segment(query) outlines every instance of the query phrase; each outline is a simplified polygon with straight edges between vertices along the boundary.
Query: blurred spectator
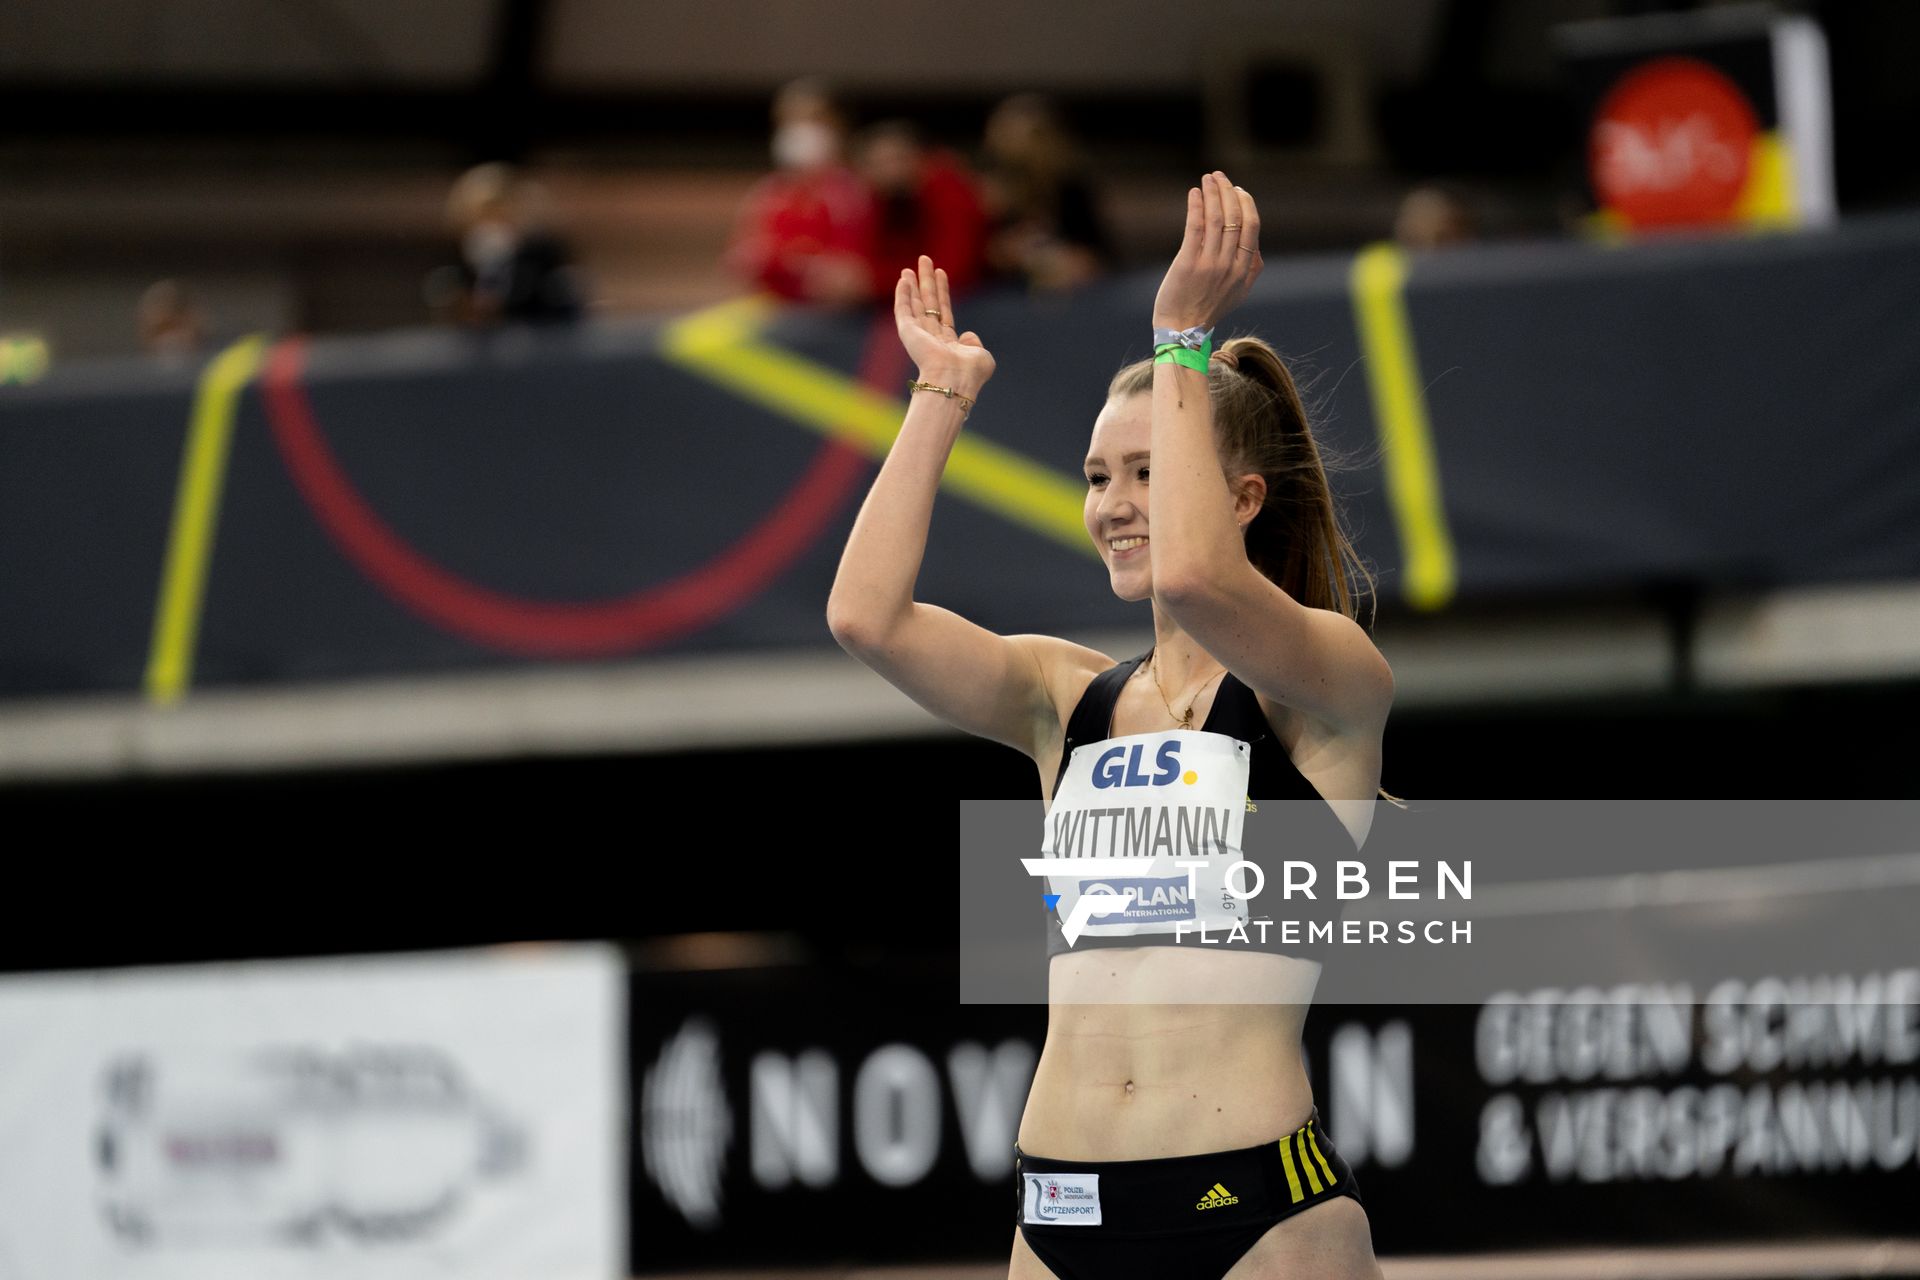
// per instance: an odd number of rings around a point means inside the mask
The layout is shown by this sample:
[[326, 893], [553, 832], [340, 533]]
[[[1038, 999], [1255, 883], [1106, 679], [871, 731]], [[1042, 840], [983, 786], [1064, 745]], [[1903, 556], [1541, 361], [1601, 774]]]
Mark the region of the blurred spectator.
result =
[[493, 162], [473, 168], [459, 178], [448, 195], [447, 216], [459, 238], [459, 264], [438, 269], [428, 278], [428, 303], [441, 317], [476, 327], [518, 322], [541, 323], [575, 321], [583, 311], [581, 289], [568, 247], [545, 225], [543, 192], [511, 166]]
[[141, 346], [147, 354], [174, 362], [181, 362], [201, 352], [206, 345], [209, 328], [205, 312], [184, 285], [176, 279], [162, 279], [152, 284], [143, 293], [137, 306], [137, 321]]
[[1436, 185], [1426, 185], [1414, 189], [1403, 199], [1395, 219], [1394, 238], [1402, 247], [1415, 250], [1432, 250], [1471, 242], [1478, 238], [1476, 222], [1466, 204], [1452, 191]]
[[726, 256], [729, 267], [752, 283], [785, 299], [843, 305], [867, 301], [876, 295], [869, 264], [873, 224], [870, 192], [845, 162], [846, 118], [823, 81], [803, 78], [784, 87], [774, 101], [772, 152], [777, 171], [756, 184], [745, 202]]
[[998, 276], [1019, 280], [1036, 290], [1068, 288], [1092, 279], [1114, 263], [1113, 245], [1093, 187], [1072, 138], [1049, 101], [1038, 94], [1019, 94], [1002, 101], [989, 118], [984, 134], [984, 182], [990, 226], [987, 254], [989, 269]]
[[951, 150], [926, 144], [913, 124], [897, 120], [874, 125], [863, 134], [859, 151], [860, 171], [873, 192], [875, 225], [872, 259], [876, 288], [890, 288], [902, 269], [916, 266], [920, 254], [930, 255], [937, 267], [943, 268], [955, 293], [977, 284], [985, 266], [986, 214], [975, 182], [963, 163]]

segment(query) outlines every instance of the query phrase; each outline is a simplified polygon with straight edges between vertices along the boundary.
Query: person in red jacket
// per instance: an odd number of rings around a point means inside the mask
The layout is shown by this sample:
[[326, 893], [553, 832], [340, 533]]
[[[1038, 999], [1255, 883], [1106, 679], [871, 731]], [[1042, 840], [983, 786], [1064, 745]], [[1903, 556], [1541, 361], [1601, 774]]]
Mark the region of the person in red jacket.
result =
[[964, 292], [979, 281], [984, 268], [988, 220], [975, 181], [962, 162], [948, 149], [926, 145], [915, 126], [905, 121], [890, 121], [872, 126], [862, 135], [857, 153], [860, 171], [873, 191], [874, 233], [871, 257], [876, 288], [891, 288], [905, 269], [914, 268], [923, 253], [941, 263], [954, 293]]
[[879, 295], [870, 268], [874, 204], [869, 188], [845, 162], [846, 118], [829, 90], [818, 80], [806, 79], [787, 85], [774, 100], [772, 152], [778, 170], [760, 181], [747, 196], [727, 252], [727, 266], [754, 285], [788, 300], [837, 305], [863, 304]]

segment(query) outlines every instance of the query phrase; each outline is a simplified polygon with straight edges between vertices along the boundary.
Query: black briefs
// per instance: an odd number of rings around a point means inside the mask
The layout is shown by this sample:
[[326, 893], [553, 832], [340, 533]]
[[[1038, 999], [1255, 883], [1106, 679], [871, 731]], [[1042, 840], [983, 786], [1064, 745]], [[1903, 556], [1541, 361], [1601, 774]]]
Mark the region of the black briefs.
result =
[[1356, 1178], [1319, 1125], [1317, 1108], [1306, 1125], [1285, 1137], [1240, 1150], [1132, 1161], [1066, 1161], [1025, 1154], [1015, 1143], [1016, 1223], [1031, 1250], [1061, 1280], [1218, 1280], [1276, 1223], [1338, 1195], [1360, 1200]]

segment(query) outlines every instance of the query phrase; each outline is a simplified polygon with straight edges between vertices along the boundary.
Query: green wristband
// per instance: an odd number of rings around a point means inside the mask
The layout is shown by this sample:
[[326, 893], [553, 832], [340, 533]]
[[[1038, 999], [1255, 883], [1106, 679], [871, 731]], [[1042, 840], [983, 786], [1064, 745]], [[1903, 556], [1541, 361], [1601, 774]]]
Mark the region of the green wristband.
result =
[[1193, 349], [1175, 345], [1171, 345], [1156, 353], [1154, 364], [1171, 363], [1180, 365], [1204, 374], [1208, 372], [1209, 351]]

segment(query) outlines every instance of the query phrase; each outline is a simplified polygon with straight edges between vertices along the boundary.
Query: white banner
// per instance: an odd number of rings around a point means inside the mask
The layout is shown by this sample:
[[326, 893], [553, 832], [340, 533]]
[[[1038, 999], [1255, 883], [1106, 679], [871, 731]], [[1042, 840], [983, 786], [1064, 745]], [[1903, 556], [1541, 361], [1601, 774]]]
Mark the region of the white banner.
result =
[[458, 1277], [462, 1280], [606, 1280], [625, 1275], [625, 1004], [622, 960], [611, 946], [566, 945], [430, 954], [39, 975], [0, 979], [0, 1280], [119, 1280]]

